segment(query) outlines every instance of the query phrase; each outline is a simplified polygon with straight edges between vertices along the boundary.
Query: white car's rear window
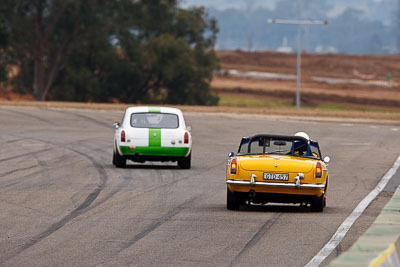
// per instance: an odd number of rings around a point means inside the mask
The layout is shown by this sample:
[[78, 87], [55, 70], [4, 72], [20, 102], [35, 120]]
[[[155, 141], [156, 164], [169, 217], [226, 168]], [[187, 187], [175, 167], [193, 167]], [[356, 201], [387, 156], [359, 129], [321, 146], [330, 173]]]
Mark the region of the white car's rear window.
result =
[[131, 116], [131, 126], [137, 128], [167, 128], [171, 129], [178, 128], [179, 126], [179, 120], [177, 115], [176, 114], [164, 113], [154, 113], [151, 112], [147, 113], [133, 113]]

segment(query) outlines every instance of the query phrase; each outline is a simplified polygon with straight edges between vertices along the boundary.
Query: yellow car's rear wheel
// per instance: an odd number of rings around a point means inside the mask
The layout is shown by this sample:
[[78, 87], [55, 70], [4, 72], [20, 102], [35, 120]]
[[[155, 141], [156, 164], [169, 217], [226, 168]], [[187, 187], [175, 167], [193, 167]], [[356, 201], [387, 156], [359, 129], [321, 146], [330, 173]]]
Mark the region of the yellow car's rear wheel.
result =
[[311, 206], [310, 204], [311, 211], [316, 212], [322, 212], [324, 207], [325, 207], [326, 203], [325, 202], [324, 194], [323, 194], [319, 197], [314, 197], [311, 202]]
[[227, 186], [227, 199], [226, 206], [228, 210], [238, 210], [241, 203], [241, 198], [239, 194], [240, 193], [235, 192], [231, 192]]

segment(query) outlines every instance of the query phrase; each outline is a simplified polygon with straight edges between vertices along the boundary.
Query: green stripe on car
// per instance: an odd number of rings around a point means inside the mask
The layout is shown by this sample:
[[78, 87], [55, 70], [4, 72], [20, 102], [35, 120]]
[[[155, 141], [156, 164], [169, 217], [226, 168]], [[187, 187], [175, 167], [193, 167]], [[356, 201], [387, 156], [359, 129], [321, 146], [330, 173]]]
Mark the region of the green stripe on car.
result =
[[157, 128], [150, 128], [149, 131], [149, 147], [161, 147], [161, 129]]
[[154, 107], [149, 107], [148, 112], [151, 113], [160, 113], [160, 111], [161, 113], [160, 108]]

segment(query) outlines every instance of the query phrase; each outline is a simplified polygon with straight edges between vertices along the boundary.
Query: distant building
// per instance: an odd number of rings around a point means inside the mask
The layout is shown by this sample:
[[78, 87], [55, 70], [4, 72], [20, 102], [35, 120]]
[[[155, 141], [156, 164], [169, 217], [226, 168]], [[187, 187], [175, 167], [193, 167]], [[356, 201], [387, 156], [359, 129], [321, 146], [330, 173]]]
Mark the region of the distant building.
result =
[[288, 45], [288, 40], [286, 36], [283, 38], [282, 45], [282, 46], [278, 48], [277, 49], [276, 51], [284, 53], [291, 53], [293, 52], [293, 48], [289, 46]]
[[335, 54], [339, 52], [337, 48], [333, 46], [329, 46], [317, 45], [315, 48], [315, 52], [318, 53], [328, 53]]

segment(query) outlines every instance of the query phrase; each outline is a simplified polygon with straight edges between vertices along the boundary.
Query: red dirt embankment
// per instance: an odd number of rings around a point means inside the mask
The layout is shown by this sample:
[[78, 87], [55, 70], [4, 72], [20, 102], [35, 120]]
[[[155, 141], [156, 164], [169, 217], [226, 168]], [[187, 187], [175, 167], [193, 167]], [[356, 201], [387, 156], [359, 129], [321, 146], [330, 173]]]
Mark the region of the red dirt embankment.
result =
[[[313, 54], [303, 53], [301, 59], [301, 85], [302, 99], [305, 104], [316, 105], [321, 103], [344, 104], [352, 104], [393, 108], [400, 108], [400, 55], [354, 55], [332, 54]], [[272, 52], [217, 51], [222, 69], [232, 69], [244, 72], [250, 71], [289, 74], [296, 75], [297, 54], [289, 54]], [[272, 98], [293, 99], [296, 88], [296, 80], [267, 80], [251, 78], [241, 78], [223, 75], [216, 75], [211, 85], [217, 92], [241, 94], [245, 93]], [[311, 77], [324, 77], [346, 79], [355, 79], [361, 81], [370, 81], [370, 85], [362, 85], [350, 83], [341, 83], [331, 84], [314, 81]], [[387, 86], [386, 80], [389, 74], [392, 78], [391, 86]], [[372, 82], [380, 82], [386, 86], [373, 85]]]

